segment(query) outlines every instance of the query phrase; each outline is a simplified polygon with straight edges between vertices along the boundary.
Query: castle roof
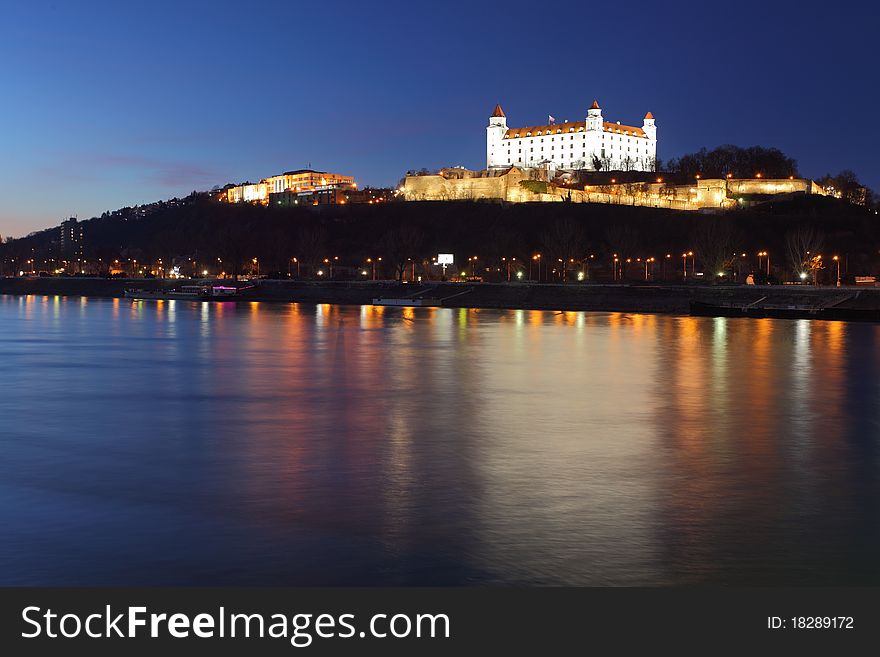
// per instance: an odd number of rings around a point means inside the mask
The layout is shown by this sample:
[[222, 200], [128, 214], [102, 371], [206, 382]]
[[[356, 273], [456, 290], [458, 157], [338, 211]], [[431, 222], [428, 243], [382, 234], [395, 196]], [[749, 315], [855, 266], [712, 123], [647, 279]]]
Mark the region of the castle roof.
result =
[[[556, 124], [507, 129], [503, 138], [522, 138], [528, 136], [551, 135], [586, 131], [586, 121], [568, 122]], [[603, 122], [603, 131], [637, 137], [648, 137], [641, 127], [630, 126], [617, 123]]]
[[595, 98], [590, 108], [591, 109], [601, 109], [596, 99]]
[[491, 116], [494, 117], [505, 117], [505, 115], [500, 105], [501, 104], [496, 104], [496, 106]]
[[654, 118], [654, 117], [651, 111], [648, 111], [645, 117], [646, 120], [653, 120]]

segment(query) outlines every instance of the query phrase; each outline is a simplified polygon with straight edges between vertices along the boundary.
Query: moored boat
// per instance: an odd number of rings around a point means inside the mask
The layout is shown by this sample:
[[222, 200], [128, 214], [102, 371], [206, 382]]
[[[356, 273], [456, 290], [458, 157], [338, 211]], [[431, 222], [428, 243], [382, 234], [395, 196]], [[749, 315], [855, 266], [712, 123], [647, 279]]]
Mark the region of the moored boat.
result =
[[177, 300], [212, 301], [234, 299], [237, 295], [238, 289], [232, 286], [212, 285], [184, 285], [176, 289], [162, 289], [150, 290], [131, 288], [125, 290], [123, 295], [127, 298], [145, 300]]
[[731, 304], [690, 301], [690, 315], [706, 317], [736, 317], [790, 319], [813, 319], [880, 322], [880, 309], [873, 307], [852, 307], [841, 304], [824, 306], [800, 304]]
[[385, 306], [408, 307], [440, 307], [443, 300], [435, 298], [385, 298], [379, 297], [372, 300], [373, 305]]

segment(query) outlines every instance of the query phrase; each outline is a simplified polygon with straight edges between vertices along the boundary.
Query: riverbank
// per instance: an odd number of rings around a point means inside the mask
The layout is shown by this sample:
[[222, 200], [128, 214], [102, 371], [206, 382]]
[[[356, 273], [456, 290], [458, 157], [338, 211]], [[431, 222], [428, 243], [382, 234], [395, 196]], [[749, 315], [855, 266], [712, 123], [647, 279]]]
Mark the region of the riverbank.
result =
[[[880, 310], [880, 288], [784, 286], [714, 286], [702, 285], [614, 284], [455, 283], [401, 284], [391, 281], [352, 281], [338, 282], [316, 281], [262, 280], [240, 294], [240, 301], [255, 301], [347, 304], [358, 305], [371, 304], [376, 297], [394, 298], [422, 296], [441, 299], [444, 307], [589, 311], [605, 311], [689, 314], [691, 302], [726, 305], [769, 304], [780, 306], [820, 307], [827, 306], [863, 310]], [[108, 297], [122, 297], [125, 288], [166, 289], [178, 286], [180, 281], [153, 279], [140, 280], [85, 278], [0, 278], [0, 294]]]

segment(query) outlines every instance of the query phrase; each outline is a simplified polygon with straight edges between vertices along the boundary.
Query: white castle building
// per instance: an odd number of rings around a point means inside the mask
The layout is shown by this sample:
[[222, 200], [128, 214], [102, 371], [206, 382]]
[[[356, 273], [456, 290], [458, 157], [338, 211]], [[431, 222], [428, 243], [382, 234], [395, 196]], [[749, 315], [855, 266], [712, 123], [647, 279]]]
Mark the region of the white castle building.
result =
[[492, 170], [513, 166], [526, 167], [546, 167], [553, 169], [624, 170], [653, 171], [656, 163], [657, 129], [651, 111], [646, 114], [641, 128], [604, 121], [599, 103], [594, 100], [585, 121], [552, 123], [545, 125], [508, 129], [506, 117], [499, 103], [491, 115], [487, 129], [487, 169]]

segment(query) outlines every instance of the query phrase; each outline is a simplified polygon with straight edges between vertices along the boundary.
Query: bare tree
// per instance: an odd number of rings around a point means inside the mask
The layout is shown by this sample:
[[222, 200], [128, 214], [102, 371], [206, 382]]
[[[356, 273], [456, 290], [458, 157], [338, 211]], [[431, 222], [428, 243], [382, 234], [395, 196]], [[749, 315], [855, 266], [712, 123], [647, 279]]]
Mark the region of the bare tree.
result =
[[319, 226], [313, 226], [305, 225], [300, 228], [297, 240], [297, 245], [298, 257], [300, 261], [310, 267], [312, 274], [316, 269], [318, 264], [323, 256], [325, 248], [325, 234], [323, 229]]
[[555, 222], [544, 235], [542, 242], [546, 250], [557, 262], [561, 259], [561, 277], [564, 283], [567, 278], [567, 274], [571, 260], [579, 261], [583, 258], [584, 240], [583, 230], [580, 225], [570, 218], [566, 217]]
[[396, 230], [387, 232], [381, 240], [381, 247], [389, 262], [393, 264], [398, 282], [402, 282], [408, 262], [417, 258], [423, 241], [423, 235], [419, 229], [409, 224], [404, 224]]
[[729, 270], [733, 263], [738, 245], [737, 235], [731, 220], [726, 218], [712, 218], [700, 222], [695, 230], [692, 238], [696, 252], [706, 269], [714, 279], [723, 275]]
[[234, 278], [241, 272], [244, 261], [249, 257], [254, 244], [253, 235], [253, 227], [247, 221], [228, 222], [214, 234], [215, 247], [214, 251], [222, 255], [222, 261], [228, 266], [228, 270]]
[[789, 264], [796, 275], [803, 279], [808, 275], [815, 285], [819, 271], [822, 267], [821, 258], [817, 258], [824, 246], [824, 235], [811, 226], [802, 226], [785, 234], [785, 240]]
[[[526, 250], [521, 234], [515, 229], [510, 227], [509, 223], [497, 219], [492, 222], [489, 231], [489, 238], [486, 244], [487, 263], [502, 271], [502, 278], [506, 278], [507, 263], [514, 258], [522, 259], [522, 255]], [[518, 270], [514, 267], [513, 271]]]
[[633, 256], [637, 253], [641, 246], [641, 238], [638, 232], [628, 224], [613, 223], [605, 232], [605, 240], [611, 251], [617, 254], [621, 257]]

